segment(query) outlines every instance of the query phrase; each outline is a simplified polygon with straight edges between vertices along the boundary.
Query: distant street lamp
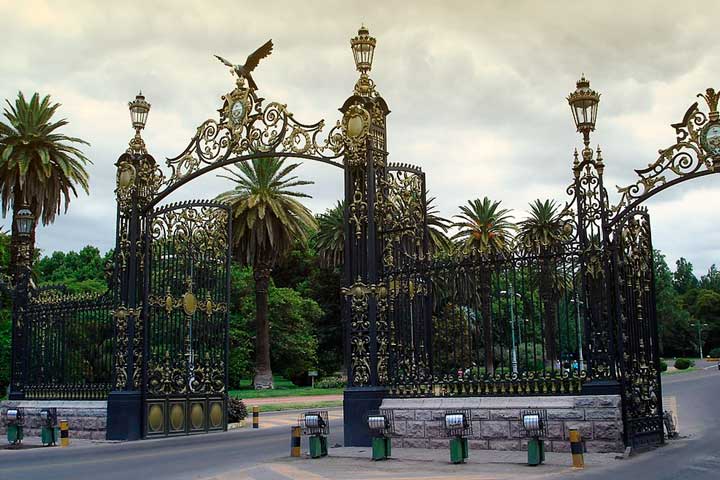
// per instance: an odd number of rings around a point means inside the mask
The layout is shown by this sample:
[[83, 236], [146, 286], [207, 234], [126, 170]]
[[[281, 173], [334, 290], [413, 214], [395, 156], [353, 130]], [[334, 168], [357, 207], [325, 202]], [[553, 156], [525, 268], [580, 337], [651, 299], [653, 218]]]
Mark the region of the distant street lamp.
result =
[[575, 292], [576, 298], [570, 300], [571, 303], [575, 304], [576, 308], [577, 339], [578, 353], [578, 366], [581, 372], [584, 368], [584, 361], [583, 356], [581, 327], [580, 314], [580, 305], [584, 305], [584, 302], [577, 299], [577, 292]]
[[511, 340], [512, 344], [511, 357], [512, 371], [514, 374], [518, 374], [518, 365], [516, 348], [515, 331], [515, 322], [514, 301], [514, 297], [523, 298], [519, 293], [515, 293], [514, 290], [513, 285], [511, 284], [508, 291], [504, 290], [500, 291], [500, 294], [509, 296], [510, 319], [511, 331]]
[[703, 358], [702, 341], [701, 332], [703, 328], [708, 328], [708, 323], [693, 322], [689, 324], [692, 326], [696, 326], [697, 329], [699, 356], [701, 360]]

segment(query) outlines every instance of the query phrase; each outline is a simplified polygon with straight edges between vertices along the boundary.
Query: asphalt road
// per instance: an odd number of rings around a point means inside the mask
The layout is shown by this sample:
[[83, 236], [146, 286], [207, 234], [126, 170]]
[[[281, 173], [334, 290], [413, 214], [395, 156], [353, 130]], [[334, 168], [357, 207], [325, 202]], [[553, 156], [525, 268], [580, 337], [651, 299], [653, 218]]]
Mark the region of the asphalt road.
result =
[[[244, 468], [285, 455], [290, 455], [290, 427], [298, 414], [269, 414], [261, 414], [261, 427], [264, 420], [269, 426], [258, 429], [244, 428], [222, 433], [113, 444], [78, 446], [65, 449], [59, 448], [32, 449], [16, 451], [0, 451], [0, 480], [39, 480], [43, 479], [62, 480], [83, 480], [87, 479], [110, 480], [174, 480], [206, 478]], [[341, 423], [331, 419], [330, 446], [342, 442], [343, 431]]]
[[[705, 369], [694, 372], [670, 375], [663, 378], [663, 396], [673, 395], [677, 398], [681, 439], [667, 441], [666, 446], [621, 461], [613, 468], [593, 473], [589, 471], [582, 475], [583, 479], [676, 480], [720, 480], [720, 372], [714, 364]], [[698, 367], [702, 368], [710, 364], [698, 362]], [[566, 478], [578, 478], [578, 475], [571, 475]]]
[[[263, 414], [264, 427], [258, 430], [246, 428], [224, 433], [125, 443], [14, 451], [0, 451], [0, 480], [51, 479], [149, 480], [209, 478], [235, 472], [287, 455], [289, 451], [289, 425], [293, 423], [297, 414]], [[671, 441], [664, 447], [617, 462], [614, 466], [593, 472], [589, 469], [558, 478], [657, 480], [720, 480], [720, 372], [714, 365], [708, 369], [663, 377], [663, 395], [675, 395], [678, 403], [681, 439]], [[331, 419], [330, 446], [342, 442], [342, 424]]]

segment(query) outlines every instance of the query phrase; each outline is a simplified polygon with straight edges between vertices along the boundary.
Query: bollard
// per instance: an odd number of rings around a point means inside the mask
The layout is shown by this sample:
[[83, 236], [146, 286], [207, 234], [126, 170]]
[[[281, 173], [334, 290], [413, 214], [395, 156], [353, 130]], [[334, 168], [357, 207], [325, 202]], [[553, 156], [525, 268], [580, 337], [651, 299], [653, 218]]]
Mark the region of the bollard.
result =
[[301, 426], [291, 426], [291, 457], [301, 457]]
[[259, 406], [256, 405], [252, 407], [253, 413], [253, 429], [258, 429], [259, 427]]
[[60, 441], [61, 447], [69, 447], [69, 424], [67, 420], [60, 420]]
[[583, 444], [581, 438], [579, 430], [571, 429], [569, 432], [569, 437], [571, 444], [571, 449], [573, 465], [573, 468], [577, 468], [580, 469], [584, 468], [583, 448]]

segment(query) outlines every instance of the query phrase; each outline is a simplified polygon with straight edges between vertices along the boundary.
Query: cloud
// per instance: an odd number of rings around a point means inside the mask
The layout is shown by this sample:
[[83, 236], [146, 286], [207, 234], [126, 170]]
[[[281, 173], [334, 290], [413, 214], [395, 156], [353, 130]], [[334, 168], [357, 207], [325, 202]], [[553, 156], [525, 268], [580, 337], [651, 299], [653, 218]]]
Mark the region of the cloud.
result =
[[[60, 114], [71, 121], [66, 132], [91, 141], [91, 195], [73, 200], [69, 213], [38, 233], [38, 244], [46, 251], [80, 248], [88, 242], [110, 249], [114, 241], [114, 163], [132, 137], [126, 103], [142, 88], [152, 106], [144, 139], [158, 161], [179, 154], [203, 119], [215, 116], [222, 95], [233, 86], [228, 70], [211, 56], [216, 52], [236, 62], [271, 37], [276, 46], [272, 56], [262, 62], [254, 74], [265, 99], [286, 103], [299, 121], [311, 123], [324, 117], [330, 126], [340, 117], [337, 109], [351, 92], [356, 78], [348, 40], [364, 21], [379, 40], [372, 75], [392, 111], [388, 121], [390, 160], [422, 165], [441, 213], [451, 217], [467, 199], [488, 195], [521, 212], [537, 196], [566, 201], [565, 187], [571, 182], [572, 151], [579, 143], [565, 98], [583, 71], [602, 95], [594, 143], [602, 144], [611, 199], [617, 200], [612, 185], [633, 183], [635, 170], [657, 159], [657, 151], [676, 141], [670, 124], [679, 121], [690, 103], [720, 75], [720, 50], [704, 47], [715, 32], [714, 17], [707, 15], [705, 2], [657, 5], [652, 2], [624, 2], [619, 16], [617, 4], [570, 2], [467, 2], [393, 1], [353, 3], [284, 1], [259, 3], [243, 1], [185, 2], [15, 2], [0, 0], [4, 44], [0, 54], [0, 97], [13, 99], [18, 91], [50, 93], [63, 104]], [[657, 243], [671, 258], [690, 257], [700, 272], [718, 259], [711, 206], [720, 195], [710, 178], [695, 192], [694, 183], [668, 190], [649, 203]], [[329, 166], [307, 163], [299, 172], [316, 183], [307, 189], [314, 197], [308, 204], [316, 212], [331, 206], [341, 194], [341, 176]], [[229, 185], [211, 174], [178, 191], [169, 200], [213, 197]]]

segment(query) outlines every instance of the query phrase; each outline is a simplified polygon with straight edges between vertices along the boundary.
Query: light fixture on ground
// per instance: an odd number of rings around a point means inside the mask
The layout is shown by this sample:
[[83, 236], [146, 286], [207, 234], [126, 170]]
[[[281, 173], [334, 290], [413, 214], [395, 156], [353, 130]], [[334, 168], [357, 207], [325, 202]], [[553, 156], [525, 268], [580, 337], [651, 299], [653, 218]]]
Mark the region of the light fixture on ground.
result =
[[469, 453], [467, 436], [472, 435], [472, 429], [471, 414], [470, 410], [464, 409], [462, 410], [446, 411], [444, 415], [444, 426], [447, 436], [450, 437], [450, 457], [451, 463], [455, 464], [464, 463], [467, 458]]
[[8, 442], [12, 445], [17, 445], [22, 442], [24, 435], [23, 429], [25, 416], [23, 408], [9, 408], [4, 415]]
[[373, 437], [372, 442], [372, 460], [384, 460], [391, 456], [391, 436], [394, 432], [394, 418], [392, 410], [379, 410], [371, 412], [367, 415], [367, 423]]
[[41, 441], [44, 446], [55, 446], [60, 435], [59, 429], [57, 423], [57, 412], [56, 408], [48, 408], [40, 410], [41, 428]]
[[327, 456], [327, 435], [329, 435], [329, 426], [328, 411], [318, 411], [306, 412], [300, 416], [298, 424], [303, 428], [303, 434], [309, 437], [309, 450], [311, 458], [317, 458]]
[[545, 459], [545, 455], [544, 442], [541, 437], [547, 436], [547, 410], [525, 410], [521, 412], [522, 424], [528, 438], [529, 436], [528, 447], [528, 465], [532, 466], [536, 466], [542, 463]]

